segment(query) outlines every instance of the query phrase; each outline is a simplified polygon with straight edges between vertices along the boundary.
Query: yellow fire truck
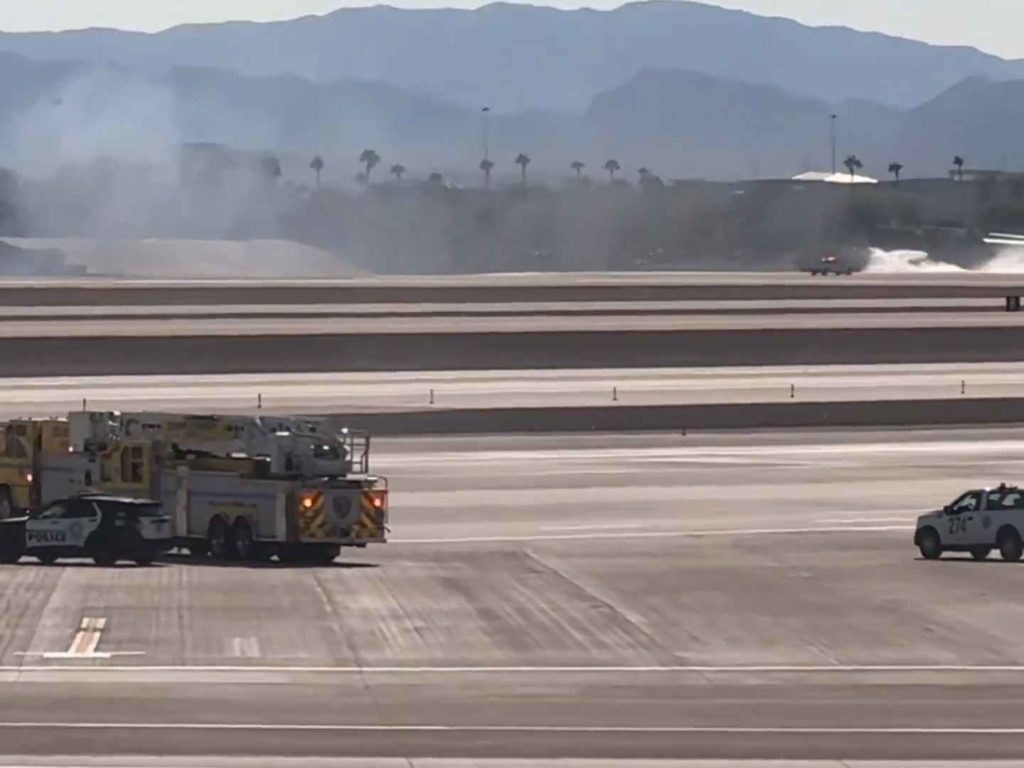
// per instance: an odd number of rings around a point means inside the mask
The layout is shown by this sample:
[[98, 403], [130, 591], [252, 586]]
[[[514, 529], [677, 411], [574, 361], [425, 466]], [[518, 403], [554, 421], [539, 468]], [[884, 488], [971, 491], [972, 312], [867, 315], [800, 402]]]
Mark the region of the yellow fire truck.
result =
[[386, 479], [369, 472], [370, 435], [346, 430], [331, 432], [323, 420], [278, 417], [210, 416], [148, 413], [75, 412], [65, 419], [21, 420], [0, 424], [0, 520], [19, 511], [37, 510], [51, 501], [92, 490], [158, 501], [173, 521], [175, 543], [198, 556], [242, 560], [279, 559], [287, 561], [330, 562], [345, 546], [360, 547], [387, 541], [388, 487]]

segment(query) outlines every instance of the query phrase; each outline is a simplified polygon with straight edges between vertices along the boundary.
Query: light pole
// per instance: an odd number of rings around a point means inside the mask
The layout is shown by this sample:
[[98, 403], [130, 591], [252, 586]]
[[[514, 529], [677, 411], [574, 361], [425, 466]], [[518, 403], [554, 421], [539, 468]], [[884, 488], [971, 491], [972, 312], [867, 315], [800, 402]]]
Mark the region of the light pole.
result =
[[836, 114], [832, 114], [830, 121], [830, 134], [831, 162], [832, 174], [835, 175], [837, 171], [837, 120], [838, 118]]
[[489, 106], [484, 106], [481, 111], [482, 115], [482, 132], [483, 138], [484, 160], [489, 160], [489, 118], [491, 110]]

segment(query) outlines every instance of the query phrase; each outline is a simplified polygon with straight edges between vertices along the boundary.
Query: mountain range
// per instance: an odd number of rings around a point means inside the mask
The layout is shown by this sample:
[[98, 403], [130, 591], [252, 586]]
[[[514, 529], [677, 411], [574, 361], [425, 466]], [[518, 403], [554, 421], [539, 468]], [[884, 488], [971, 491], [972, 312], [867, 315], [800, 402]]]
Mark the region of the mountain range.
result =
[[0, 34], [0, 50], [36, 59], [112, 63], [156, 74], [175, 66], [213, 67], [256, 76], [290, 73], [320, 82], [347, 79], [384, 83], [473, 109], [487, 104], [504, 113], [537, 110], [581, 112], [596, 93], [616, 87], [646, 68], [686, 70], [722, 78], [775, 86], [824, 101], [864, 99], [902, 108], [913, 107], [971, 75], [999, 79], [1024, 78], [1024, 61], [1007, 61], [970, 48], [933, 46], [906, 39], [836, 27], [813, 28], [791, 21], [680, 0], [629, 3], [612, 11], [566, 10], [499, 2], [476, 10], [410, 10], [381, 6], [342, 9], [324, 16], [269, 23], [242, 22], [180, 26], [154, 35], [103, 29], [56, 33]]
[[316, 152], [328, 159], [327, 179], [350, 181], [357, 169], [356, 156], [366, 147], [422, 176], [436, 169], [473, 180], [483, 149], [481, 104], [492, 104], [488, 144], [501, 174], [518, 173], [511, 160], [521, 151], [531, 155], [535, 175], [564, 176], [572, 159], [587, 162], [592, 176], [613, 156], [630, 174], [643, 165], [666, 177], [730, 178], [789, 175], [829, 165], [829, 115], [838, 114], [840, 154], [858, 154], [870, 173], [883, 176], [890, 161], [900, 160], [909, 176], [945, 173], [954, 154], [964, 155], [971, 166], [1020, 167], [1024, 154], [1015, 150], [1024, 129], [1024, 62], [1003, 60], [972, 49], [943, 47], [839, 28], [817, 28], [691, 2], [632, 3], [613, 11], [564, 11], [499, 3], [474, 11], [409, 11], [377, 6], [270, 24], [235, 23], [179, 27], [154, 35], [105, 30], [0, 35], [0, 163], [27, 173], [55, 171], [70, 161], [112, 156], [137, 161], [170, 154], [184, 142], [212, 142], [279, 153], [288, 177], [308, 177], [307, 160]]

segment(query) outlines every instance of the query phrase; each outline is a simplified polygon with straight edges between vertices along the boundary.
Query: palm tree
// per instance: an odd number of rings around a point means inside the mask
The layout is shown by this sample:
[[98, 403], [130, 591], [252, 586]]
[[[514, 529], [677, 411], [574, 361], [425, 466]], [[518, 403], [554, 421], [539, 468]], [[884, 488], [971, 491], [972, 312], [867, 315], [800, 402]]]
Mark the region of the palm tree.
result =
[[962, 182], [963, 180], [963, 168], [965, 164], [965, 160], [961, 156], [957, 155], [953, 161], [954, 166], [956, 166], [957, 170], [958, 180]]
[[611, 182], [615, 181], [614, 180], [615, 173], [622, 169], [618, 161], [613, 159], [609, 159], [603, 166], [605, 170], [609, 173], [610, 181]]
[[491, 183], [491, 175], [492, 171], [495, 166], [494, 162], [486, 158], [480, 162], [479, 166], [480, 170], [484, 172], [485, 187], [490, 189]]
[[366, 169], [364, 174], [366, 183], [369, 184], [372, 170], [380, 163], [381, 159], [379, 155], [372, 149], [364, 149], [359, 157], [359, 162], [365, 164]]
[[570, 167], [575, 171], [577, 179], [580, 179], [582, 170], [585, 168], [585, 163], [577, 160], [571, 163]]
[[902, 164], [898, 162], [892, 162], [888, 168], [888, 172], [894, 176], [897, 183], [899, 183], [901, 174], [904, 168]]
[[856, 175], [856, 171], [863, 168], [863, 163], [854, 155], [850, 155], [843, 163], [850, 174], [852, 180]]
[[520, 153], [516, 158], [514, 162], [521, 167], [521, 171], [522, 183], [525, 188], [526, 185], [526, 175], [527, 167], [531, 161], [530, 157], [523, 153]]
[[391, 166], [390, 171], [391, 175], [395, 176], [397, 183], [401, 184], [402, 177], [407, 170], [405, 166], [401, 164], [396, 164]]
[[278, 158], [271, 156], [267, 156], [262, 159], [261, 164], [263, 172], [270, 181], [275, 182], [282, 177], [282, 170], [280, 162]]
[[319, 191], [321, 184], [321, 176], [322, 172], [325, 167], [325, 163], [321, 156], [317, 155], [311, 160], [309, 167], [311, 169], [315, 172], [317, 188]]

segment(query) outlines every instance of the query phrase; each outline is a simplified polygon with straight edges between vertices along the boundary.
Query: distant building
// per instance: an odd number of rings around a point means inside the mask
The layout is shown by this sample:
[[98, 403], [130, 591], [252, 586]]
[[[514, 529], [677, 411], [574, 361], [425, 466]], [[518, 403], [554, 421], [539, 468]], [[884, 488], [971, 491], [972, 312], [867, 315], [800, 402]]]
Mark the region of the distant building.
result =
[[809, 171], [793, 177], [792, 181], [805, 182], [812, 182], [838, 184], [879, 184], [878, 180], [870, 177], [859, 175], [853, 175], [843, 172], [836, 173]]
[[949, 171], [949, 178], [956, 180], [962, 179], [964, 182], [973, 181], [995, 181], [1004, 180], [1017, 181], [1024, 180], [1024, 172], [1012, 172], [996, 170], [974, 169], [965, 169], [961, 171], [954, 169]]

